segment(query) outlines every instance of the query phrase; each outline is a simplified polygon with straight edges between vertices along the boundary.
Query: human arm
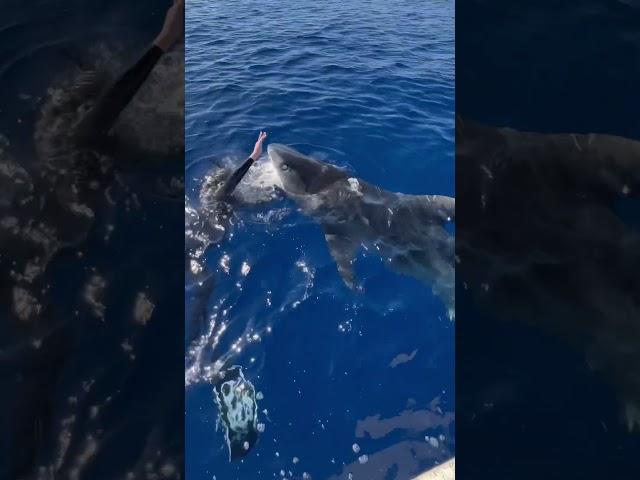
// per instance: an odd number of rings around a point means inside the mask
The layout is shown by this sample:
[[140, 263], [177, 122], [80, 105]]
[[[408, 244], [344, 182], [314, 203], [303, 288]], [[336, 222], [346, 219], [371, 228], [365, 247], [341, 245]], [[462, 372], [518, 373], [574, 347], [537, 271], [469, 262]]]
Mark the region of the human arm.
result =
[[151, 46], [135, 65], [125, 72], [99, 99], [94, 107], [90, 110], [77, 128], [76, 133], [80, 141], [89, 142], [106, 134], [146, 80], [152, 70], [164, 53], [170, 49], [182, 36], [184, 32], [184, 0], [176, 0], [167, 12], [163, 26], [160, 32], [154, 40]]
[[237, 169], [233, 173], [220, 189], [218, 194], [218, 198], [226, 197], [232, 193], [255, 161], [259, 159], [262, 153], [262, 145], [267, 136], [267, 132], [261, 131], [251, 154], [245, 162]]

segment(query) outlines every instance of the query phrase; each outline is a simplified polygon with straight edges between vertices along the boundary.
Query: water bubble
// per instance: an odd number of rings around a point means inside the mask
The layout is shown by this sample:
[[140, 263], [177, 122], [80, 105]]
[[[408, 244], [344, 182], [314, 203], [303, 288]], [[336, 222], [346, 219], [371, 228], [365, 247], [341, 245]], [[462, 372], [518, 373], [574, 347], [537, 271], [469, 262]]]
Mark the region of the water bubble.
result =
[[368, 462], [368, 455], [364, 454], [358, 458], [360, 464], [364, 464]]
[[357, 454], [358, 453], [360, 452], [360, 446], [356, 443], [355, 442], [352, 446], [352, 448], [353, 452]]
[[426, 437], [425, 435], [425, 441], [429, 443], [432, 447], [437, 448], [439, 447], [439, 442], [437, 438], [435, 437], [431, 437], [427, 435]]

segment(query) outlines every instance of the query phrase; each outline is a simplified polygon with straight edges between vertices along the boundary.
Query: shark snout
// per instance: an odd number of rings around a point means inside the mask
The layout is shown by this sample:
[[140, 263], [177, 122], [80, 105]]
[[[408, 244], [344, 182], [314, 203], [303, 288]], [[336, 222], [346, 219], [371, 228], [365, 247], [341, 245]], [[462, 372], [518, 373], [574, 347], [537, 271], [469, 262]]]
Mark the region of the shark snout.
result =
[[305, 192], [306, 188], [304, 177], [305, 167], [313, 161], [288, 146], [274, 143], [268, 145], [267, 150], [268, 156], [276, 172], [285, 191], [293, 193], [300, 193]]
[[275, 153], [282, 152], [293, 152], [295, 151], [291, 148], [285, 145], [276, 143], [270, 143], [267, 148], [268, 153], [269, 152], [277, 152]]
[[285, 152], [289, 151], [290, 149], [284, 145], [275, 143], [267, 145], [267, 152], [269, 159], [274, 163], [275, 167], [284, 162], [284, 156]]

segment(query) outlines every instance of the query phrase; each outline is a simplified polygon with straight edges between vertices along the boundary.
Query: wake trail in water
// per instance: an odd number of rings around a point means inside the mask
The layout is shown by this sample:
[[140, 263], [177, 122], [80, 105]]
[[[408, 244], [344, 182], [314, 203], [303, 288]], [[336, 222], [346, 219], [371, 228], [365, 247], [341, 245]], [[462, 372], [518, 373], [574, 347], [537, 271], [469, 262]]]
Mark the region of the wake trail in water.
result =
[[[235, 308], [243, 295], [243, 286], [252, 269], [248, 260], [238, 259], [223, 251], [223, 240], [233, 241], [234, 232], [250, 224], [270, 225], [278, 223], [290, 213], [289, 209], [272, 205], [254, 212], [255, 207], [267, 205], [279, 199], [279, 179], [271, 162], [262, 160], [255, 163], [229, 199], [222, 201], [216, 198], [216, 192], [233, 171], [234, 167], [244, 161], [239, 157], [227, 157], [197, 180], [193, 193], [194, 200], [187, 196], [185, 206], [185, 270], [187, 274], [185, 293], [188, 303], [188, 321], [192, 329], [201, 331], [189, 344], [185, 358], [185, 385], [215, 382], [223, 370], [250, 344], [259, 343], [264, 335], [270, 334], [279, 310], [271, 304], [272, 291], [265, 292], [263, 303], [254, 308], [254, 313], [235, 314]], [[300, 285], [292, 287], [280, 311], [289, 306], [295, 307], [308, 296], [308, 292], [313, 282], [313, 274], [301, 260], [299, 269], [303, 276]], [[223, 283], [225, 294], [222, 298], [216, 290], [218, 283]], [[214, 249], [219, 258], [213, 265]]]

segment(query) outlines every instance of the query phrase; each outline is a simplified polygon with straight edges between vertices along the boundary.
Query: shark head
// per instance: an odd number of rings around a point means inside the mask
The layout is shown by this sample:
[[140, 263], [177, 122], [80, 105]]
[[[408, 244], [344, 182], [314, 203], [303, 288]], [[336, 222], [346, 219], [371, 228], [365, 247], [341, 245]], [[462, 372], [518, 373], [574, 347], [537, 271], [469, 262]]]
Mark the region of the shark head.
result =
[[278, 144], [270, 144], [267, 149], [269, 158], [273, 165], [278, 175], [285, 193], [294, 195], [315, 194], [339, 180], [348, 177], [345, 172], [334, 166], [316, 160], [284, 145]]

